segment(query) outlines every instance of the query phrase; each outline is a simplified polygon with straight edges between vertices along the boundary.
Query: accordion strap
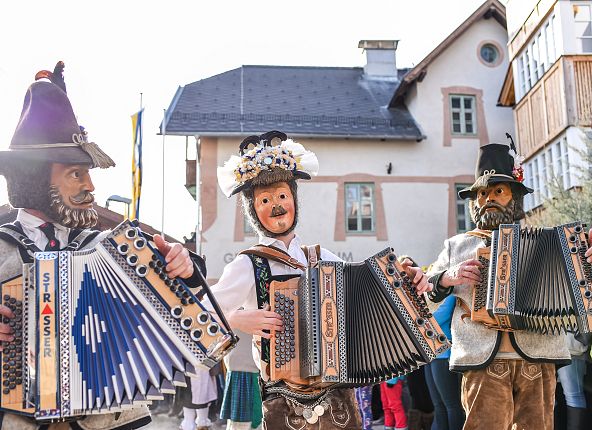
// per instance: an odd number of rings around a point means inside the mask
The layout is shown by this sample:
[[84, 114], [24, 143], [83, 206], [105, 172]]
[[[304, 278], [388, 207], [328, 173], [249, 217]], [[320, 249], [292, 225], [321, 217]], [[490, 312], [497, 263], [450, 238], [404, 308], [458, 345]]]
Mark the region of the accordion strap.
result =
[[285, 264], [292, 268], [296, 269], [305, 270], [306, 266], [301, 263], [296, 259], [292, 257], [282, 250], [272, 246], [261, 245], [259, 244], [242, 251], [238, 254], [250, 254]]
[[32, 262], [35, 251], [36, 252], [42, 251], [36, 246], [32, 240], [25, 235], [19, 222], [15, 221], [14, 223], [8, 223], [0, 226], [0, 239], [1, 239], [16, 246], [22, 258], [23, 262]]
[[315, 267], [318, 263], [319, 259], [320, 261], [321, 249], [320, 244], [315, 244], [317, 245], [307, 246], [302, 246], [302, 249], [307, 259], [309, 268]]

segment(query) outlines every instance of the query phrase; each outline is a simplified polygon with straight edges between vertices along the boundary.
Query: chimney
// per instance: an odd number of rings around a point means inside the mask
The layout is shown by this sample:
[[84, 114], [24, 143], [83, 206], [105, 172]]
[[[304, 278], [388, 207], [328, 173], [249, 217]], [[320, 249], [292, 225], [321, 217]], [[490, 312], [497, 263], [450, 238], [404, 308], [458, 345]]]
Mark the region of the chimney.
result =
[[365, 50], [367, 62], [364, 68], [364, 73], [365, 77], [371, 79], [396, 80], [398, 76], [396, 65], [396, 51], [399, 40], [361, 40], [357, 46]]

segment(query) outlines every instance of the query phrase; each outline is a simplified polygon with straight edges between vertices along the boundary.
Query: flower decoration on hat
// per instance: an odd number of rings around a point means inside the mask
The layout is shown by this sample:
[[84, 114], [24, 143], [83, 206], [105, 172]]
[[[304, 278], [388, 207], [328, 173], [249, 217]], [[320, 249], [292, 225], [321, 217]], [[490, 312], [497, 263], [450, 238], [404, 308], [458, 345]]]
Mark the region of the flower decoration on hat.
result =
[[524, 173], [523, 164], [525, 157], [517, 153], [517, 150], [512, 137], [509, 133], [506, 133], [506, 137], [510, 140], [510, 150], [509, 152], [512, 157], [514, 161], [514, 165], [512, 171], [512, 175], [515, 179], [517, 181], [521, 183], [524, 181]]
[[312, 152], [307, 150], [299, 143], [287, 138], [283, 132], [272, 131], [259, 136], [249, 136], [240, 144], [240, 156], [232, 155], [222, 167], [218, 167], [217, 175], [219, 184], [225, 195], [229, 197], [239, 192], [250, 185], [251, 181], [264, 172], [270, 172], [277, 169], [281, 169], [287, 172], [291, 172], [294, 178], [309, 179], [318, 173], [319, 166], [317, 156]]

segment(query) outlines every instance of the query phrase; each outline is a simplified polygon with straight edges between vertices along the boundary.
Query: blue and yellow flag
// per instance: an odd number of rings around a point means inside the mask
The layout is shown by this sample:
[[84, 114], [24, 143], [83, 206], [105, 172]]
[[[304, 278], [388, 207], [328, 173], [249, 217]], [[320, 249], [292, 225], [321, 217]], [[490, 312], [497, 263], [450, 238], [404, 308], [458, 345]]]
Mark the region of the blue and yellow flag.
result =
[[133, 137], [132, 171], [132, 205], [130, 219], [139, 219], [140, 213], [140, 203], [142, 180], [142, 124], [143, 108], [139, 111], [131, 116], [132, 121]]

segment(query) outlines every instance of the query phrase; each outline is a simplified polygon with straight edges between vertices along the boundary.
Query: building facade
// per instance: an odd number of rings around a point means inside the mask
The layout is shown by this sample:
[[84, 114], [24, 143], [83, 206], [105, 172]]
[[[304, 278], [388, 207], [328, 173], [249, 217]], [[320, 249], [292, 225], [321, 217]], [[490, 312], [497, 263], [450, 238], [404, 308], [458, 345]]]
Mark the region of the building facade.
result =
[[298, 233], [306, 244], [319, 243], [348, 261], [359, 261], [391, 245], [397, 253], [410, 255], [424, 266], [435, 260], [445, 238], [472, 227], [466, 205], [456, 197], [457, 190], [474, 181], [474, 167], [479, 146], [491, 142], [506, 142], [505, 132], [513, 133], [512, 111], [497, 105], [499, 90], [508, 68], [507, 35], [504, 7], [498, 0], [488, 0], [413, 69], [401, 69], [396, 66], [397, 41], [361, 41], [359, 47], [366, 51], [367, 63], [364, 67], [340, 68], [315, 67], [245, 66], [179, 88], [167, 112], [166, 133], [187, 136], [190, 145], [197, 141], [199, 160], [187, 159], [187, 189], [201, 201], [201, 221], [197, 236], [198, 246], [206, 256], [210, 278], [219, 278], [224, 266], [240, 251], [255, 243], [256, 238], [246, 223], [237, 197], [226, 199], [217, 186], [216, 168], [238, 150], [238, 145], [244, 137], [274, 129], [281, 130], [317, 154], [320, 165], [319, 175], [310, 181], [301, 181], [299, 187], [300, 214]]
[[515, 119], [519, 149], [525, 157], [525, 182], [536, 191], [525, 199], [525, 206], [528, 211], [536, 210], [550, 195], [550, 183], [556, 180], [566, 189], [579, 185], [578, 172], [583, 163], [580, 151], [586, 149], [586, 140], [592, 138], [590, 131], [592, 124], [592, 1], [546, 0], [531, 1], [519, 0], [510, 0], [507, 5], [509, 42], [508, 47], [511, 65], [500, 95], [500, 105], [512, 106]]

